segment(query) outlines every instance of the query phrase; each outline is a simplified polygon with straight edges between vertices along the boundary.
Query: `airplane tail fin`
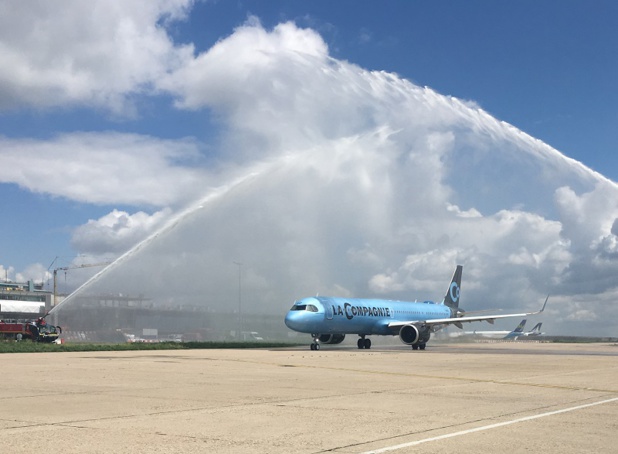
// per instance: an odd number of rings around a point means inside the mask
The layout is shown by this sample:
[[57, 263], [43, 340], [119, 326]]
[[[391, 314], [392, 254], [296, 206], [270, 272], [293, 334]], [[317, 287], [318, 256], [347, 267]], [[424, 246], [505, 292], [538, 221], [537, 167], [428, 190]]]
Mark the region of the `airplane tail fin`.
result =
[[535, 325], [531, 331], [531, 333], [540, 333], [542, 324], [542, 322], [540, 322]]
[[526, 319], [523, 319], [513, 332], [515, 333], [519, 333], [523, 332], [525, 325], [527, 321]]
[[462, 272], [463, 266], [461, 265], [457, 265], [456, 269], [449, 285], [449, 287], [444, 298], [443, 303], [450, 308], [456, 313], [459, 306], [460, 289], [461, 285]]
[[527, 321], [526, 319], [523, 319], [515, 329], [510, 333], [506, 335], [504, 339], [515, 338], [516, 338], [523, 334], [524, 328]]

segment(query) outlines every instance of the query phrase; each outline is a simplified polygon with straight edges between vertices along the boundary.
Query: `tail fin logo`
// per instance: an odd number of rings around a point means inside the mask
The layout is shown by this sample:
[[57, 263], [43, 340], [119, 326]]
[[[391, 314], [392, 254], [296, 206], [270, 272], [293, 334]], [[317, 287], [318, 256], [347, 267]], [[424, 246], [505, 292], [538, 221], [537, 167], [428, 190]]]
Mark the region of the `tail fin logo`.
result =
[[460, 295], [460, 290], [459, 286], [456, 282], [452, 282], [449, 290], [451, 299], [454, 303], [457, 303]]

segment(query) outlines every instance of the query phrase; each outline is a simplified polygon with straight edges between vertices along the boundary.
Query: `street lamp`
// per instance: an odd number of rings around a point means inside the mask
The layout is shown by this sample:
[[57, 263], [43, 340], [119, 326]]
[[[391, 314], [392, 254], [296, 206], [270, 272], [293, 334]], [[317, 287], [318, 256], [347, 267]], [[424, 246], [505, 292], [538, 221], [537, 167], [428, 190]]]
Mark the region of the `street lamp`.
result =
[[233, 263], [238, 266], [238, 336], [238, 340], [241, 340], [242, 332], [242, 310], [241, 287], [241, 275], [242, 263], [234, 261]]

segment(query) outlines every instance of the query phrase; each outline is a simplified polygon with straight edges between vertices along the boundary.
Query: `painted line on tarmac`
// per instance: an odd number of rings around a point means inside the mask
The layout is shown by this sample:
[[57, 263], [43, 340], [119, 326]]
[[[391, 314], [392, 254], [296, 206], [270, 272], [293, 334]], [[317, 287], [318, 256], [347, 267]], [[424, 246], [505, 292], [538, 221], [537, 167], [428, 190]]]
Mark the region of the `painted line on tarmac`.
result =
[[361, 453], [362, 454], [378, 454], [402, 449], [426, 443], [469, 434], [481, 431], [493, 429], [513, 424], [532, 420], [540, 418], [568, 412], [608, 403], [618, 401], [618, 397], [610, 399], [558, 410], [530, 416], [502, 422], [488, 425], [467, 430], [460, 431], [420, 440], [391, 446]]

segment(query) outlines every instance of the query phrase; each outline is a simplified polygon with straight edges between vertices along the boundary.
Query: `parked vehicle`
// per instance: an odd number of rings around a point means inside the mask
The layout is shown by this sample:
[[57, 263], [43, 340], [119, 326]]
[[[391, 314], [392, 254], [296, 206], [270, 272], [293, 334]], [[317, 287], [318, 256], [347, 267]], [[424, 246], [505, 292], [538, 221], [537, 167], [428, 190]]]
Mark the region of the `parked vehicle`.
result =
[[36, 342], [43, 342], [50, 343], [56, 341], [62, 332], [62, 327], [47, 324], [43, 317], [39, 317], [36, 321], [23, 321], [7, 322], [0, 319], [0, 337], [7, 339], [16, 339], [14, 340], [30, 339]]

